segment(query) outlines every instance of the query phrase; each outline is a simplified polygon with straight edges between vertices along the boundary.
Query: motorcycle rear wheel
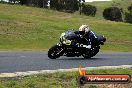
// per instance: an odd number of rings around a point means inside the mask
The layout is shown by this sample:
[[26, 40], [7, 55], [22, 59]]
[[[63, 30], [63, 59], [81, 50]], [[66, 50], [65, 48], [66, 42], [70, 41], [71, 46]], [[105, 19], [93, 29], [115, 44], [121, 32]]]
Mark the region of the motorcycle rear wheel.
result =
[[95, 56], [99, 51], [100, 47], [96, 47], [92, 52], [91, 50], [91, 57]]
[[87, 51], [81, 55], [86, 59], [91, 58], [90, 52], [87, 52]]
[[96, 55], [99, 51], [100, 47], [96, 47], [95, 49], [81, 55], [83, 56], [83, 57], [87, 59], [92, 57]]

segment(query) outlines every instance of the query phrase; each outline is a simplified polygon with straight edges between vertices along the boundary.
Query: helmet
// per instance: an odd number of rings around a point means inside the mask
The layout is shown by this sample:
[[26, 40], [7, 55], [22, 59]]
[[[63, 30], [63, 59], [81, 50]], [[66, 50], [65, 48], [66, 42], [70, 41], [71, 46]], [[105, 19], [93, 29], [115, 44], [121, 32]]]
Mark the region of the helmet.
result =
[[83, 25], [81, 26], [80, 26], [79, 30], [80, 32], [84, 32], [85, 33], [90, 31], [90, 29], [88, 25]]

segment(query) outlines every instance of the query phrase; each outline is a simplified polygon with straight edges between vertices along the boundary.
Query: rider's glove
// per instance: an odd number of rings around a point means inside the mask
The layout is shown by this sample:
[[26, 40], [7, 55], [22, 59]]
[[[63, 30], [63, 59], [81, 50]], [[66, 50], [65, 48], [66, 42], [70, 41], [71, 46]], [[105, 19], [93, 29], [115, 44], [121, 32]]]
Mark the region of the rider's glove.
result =
[[80, 35], [80, 38], [83, 38], [83, 35]]

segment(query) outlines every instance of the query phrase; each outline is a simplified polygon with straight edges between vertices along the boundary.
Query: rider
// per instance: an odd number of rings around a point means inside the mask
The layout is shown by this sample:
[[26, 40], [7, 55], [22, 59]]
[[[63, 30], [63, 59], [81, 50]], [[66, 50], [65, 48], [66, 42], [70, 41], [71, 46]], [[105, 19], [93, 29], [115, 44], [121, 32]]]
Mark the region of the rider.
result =
[[91, 49], [89, 48], [91, 48], [92, 41], [93, 43], [95, 39], [97, 39], [96, 35], [91, 31], [89, 26], [87, 25], [81, 25], [79, 29], [79, 33], [83, 36], [82, 37], [87, 39], [88, 40], [88, 44], [87, 48]]

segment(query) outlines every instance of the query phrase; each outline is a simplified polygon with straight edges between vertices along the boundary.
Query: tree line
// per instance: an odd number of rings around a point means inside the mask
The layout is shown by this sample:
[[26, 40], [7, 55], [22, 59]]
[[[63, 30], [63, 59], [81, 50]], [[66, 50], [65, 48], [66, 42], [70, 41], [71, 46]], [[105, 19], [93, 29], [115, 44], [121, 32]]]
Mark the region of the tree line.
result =
[[15, 2], [17, 2], [21, 5], [25, 5], [38, 7], [43, 8], [47, 8], [48, 6], [53, 9], [60, 10], [70, 10], [74, 11], [78, 10], [79, 6], [79, 1], [77, 0], [9, 0], [9, 3], [15, 4]]
[[96, 10], [97, 10], [95, 6], [83, 4], [82, 2], [85, 2], [85, 0], [9, 0], [9, 3], [12, 4], [17, 4], [30, 6], [44, 8], [48, 8], [60, 11], [68, 12], [72, 13], [76, 11], [80, 11], [80, 14], [82, 14], [82, 13], [88, 16], [95, 16], [96, 12]]
[[9, 0], [9, 3], [12, 4], [17, 4], [31, 6], [43, 8], [47, 8], [48, 6], [48, 1], [50, 0]]

